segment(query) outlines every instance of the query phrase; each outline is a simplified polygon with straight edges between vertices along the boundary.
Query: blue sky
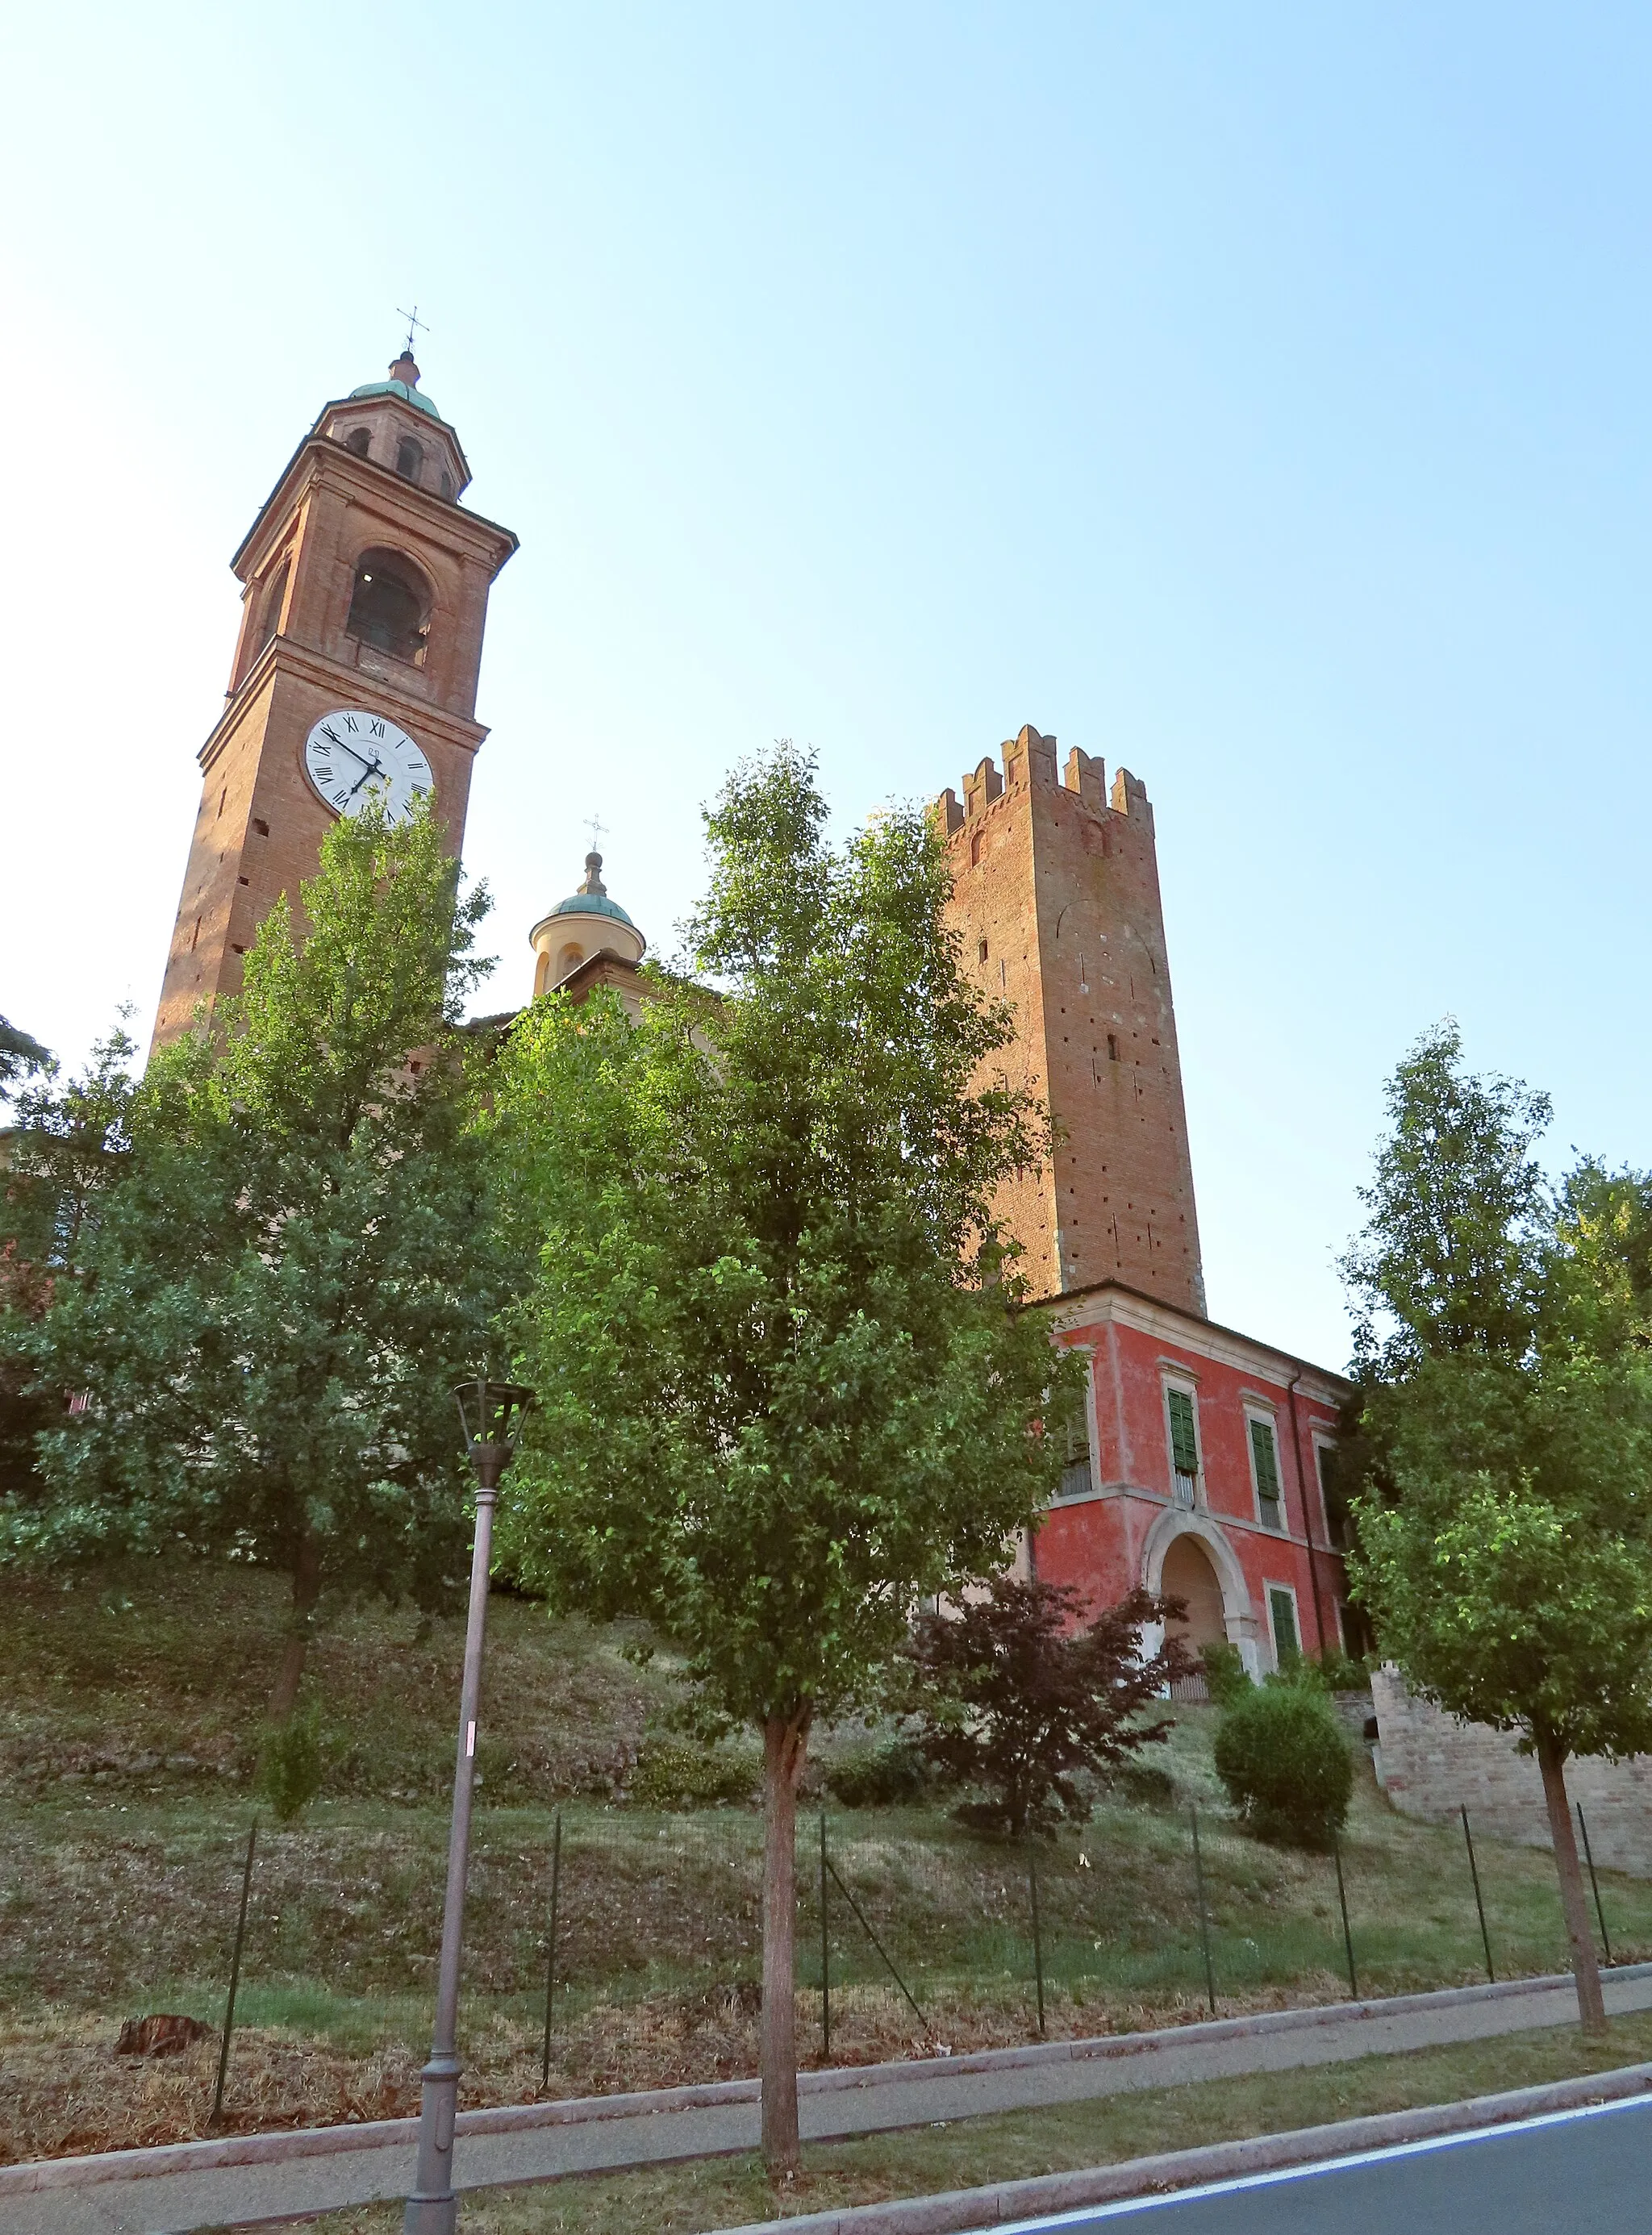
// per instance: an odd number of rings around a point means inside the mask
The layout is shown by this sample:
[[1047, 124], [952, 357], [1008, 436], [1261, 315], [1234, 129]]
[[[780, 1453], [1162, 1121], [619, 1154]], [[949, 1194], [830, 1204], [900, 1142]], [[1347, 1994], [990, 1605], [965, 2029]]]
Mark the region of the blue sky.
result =
[[124, 998], [153, 1010], [199, 790], [193, 756], [222, 700], [238, 607], [226, 560], [321, 402], [382, 372], [416, 298], [425, 386], [459, 429], [476, 475], [468, 500], [521, 534], [491, 616], [467, 862], [497, 894], [491, 1007], [527, 996], [528, 923], [578, 880], [588, 816], [606, 824], [609, 888], [663, 946], [700, 879], [698, 810], [731, 761], [785, 735], [812, 744], [844, 828], [885, 798], [929, 796], [1027, 721], [1137, 772], [1154, 800], [1212, 1313], [1330, 1364], [1347, 1351], [1334, 1257], [1354, 1222], [1386, 1072], [1414, 1034], [1452, 1012], [1476, 1065], [1517, 1072], [1555, 1093], [1553, 1147], [1649, 1162], [1647, 968], [1651, 21], [1627, 6], [298, 6], [13, 10], [5, 25], [0, 382], [10, 499], [0, 573], [7, 724], [0, 1010], [75, 1058]]

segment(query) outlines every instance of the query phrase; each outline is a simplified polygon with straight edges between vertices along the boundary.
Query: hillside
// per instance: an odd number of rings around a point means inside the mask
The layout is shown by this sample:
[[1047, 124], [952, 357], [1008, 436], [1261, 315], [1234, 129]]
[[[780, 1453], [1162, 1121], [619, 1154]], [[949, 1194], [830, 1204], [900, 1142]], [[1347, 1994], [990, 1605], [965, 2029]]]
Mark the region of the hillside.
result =
[[[9, 1585], [0, 1595], [0, 2159], [199, 2133], [210, 2104], [215, 2042], [158, 2063], [115, 2055], [121, 2022], [157, 2009], [220, 2020], [252, 1800], [247, 1781], [279, 1640], [280, 1595], [266, 1577], [184, 1562], [73, 1589]], [[467, 2101], [523, 2099], [540, 2090], [554, 1853], [560, 1825], [550, 2093], [727, 2074], [754, 2068], [760, 1814], [751, 1804], [670, 1812], [640, 1806], [636, 1764], [673, 1691], [666, 1668], [633, 1666], [617, 1633], [549, 1621], [536, 1604], [500, 1595], [492, 1603], [466, 1974]], [[1203, 2015], [1207, 1988], [1187, 1810], [1199, 1807], [1213, 1976], [1222, 2011], [1340, 1999], [1349, 1990], [1331, 1859], [1262, 1846], [1227, 1813], [1210, 1763], [1213, 1710], [1181, 1710], [1159, 1778], [1104, 1797], [1088, 1825], [1028, 1855], [960, 1831], [940, 1805], [827, 1812], [833, 2061], [1032, 2038], [1041, 1959], [1047, 2030], [1069, 2035]], [[392, 2114], [414, 2104], [437, 1943], [461, 1638], [459, 1622], [369, 1611], [329, 1628], [315, 1650], [329, 1764], [323, 1796], [293, 1828], [261, 1827], [225, 2123], [237, 2127]], [[1395, 1817], [1363, 1771], [1342, 1852], [1361, 1991], [1430, 1987], [1484, 1976], [1479, 1930], [1459, 1835]], [[1548, 1856], [1482, 1842], [1479, 1857], [1498, 1976], [1562, 1968], [1565, 1946]], [[810, 2055], [821, 2056], [819, 1817], [800, 1830], [799, 2018]], [[1605, 1916], [1619, 1959], [1652, 1951], [1652, 1886], [1603, 1878]]]

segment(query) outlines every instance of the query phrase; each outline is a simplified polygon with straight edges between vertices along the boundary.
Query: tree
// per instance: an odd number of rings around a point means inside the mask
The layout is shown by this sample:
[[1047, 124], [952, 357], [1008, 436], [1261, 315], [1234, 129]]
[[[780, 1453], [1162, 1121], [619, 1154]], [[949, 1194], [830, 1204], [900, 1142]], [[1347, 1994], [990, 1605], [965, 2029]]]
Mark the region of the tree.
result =
[[131, 1067], [136, 1047], [121, 1024], [95, 1046], [87, 1066], [75, 1078], [62, 1082], [51, 1058], [33, 1067], [45, 1076], [14, 1092], [15, 1125], [7, 1137], [0, 1209], [0, 1499], [35, 1485], [36, 1439], [61, 1414], [69, 1393], [37, 1383], [30, 1355], [33, 1331], [65, 1287], [80, 1279], [103, 1196], [123, 1171], [134, 1083]]
[[10, 1091], [16, 1078], [47, 1069], [53, 1061], [49, 1051], [5, 1018], [0, 1015], [0, 1098]]
[[[1554, 1203], [1545, 1194], [1531, 1150], [1547, 1102], [1515, 1082], [1463, 1079], [1454, 1028], [1403, 1064], [1389, 1092], [1396, 1136], [1380, 1152], [1370, 1222], [1347, 1262], [1363, 1304], [1385, 1309], [1398, 1333], [1361, 1358], [1360, 1439], [1363, 1492], [1354, 1504], [1359, 1545], [1349, 1563], [1381, 1643], [1419, 1690], [1453, 1714], [1518, 1733], [1540, 1767], [1583, 2023], [1598, 2029], [1605, 2018], [1565, 1785], [1564, 1764], [1574, 1753], [1621, 1755], [1652, 1747], [1652, 1357], [1644, 1341], [1647, 1183], [1583, 1162]], [[1428, 1130], [1412, 1121], [1430, 1109], [1470, 1113], [1469, 1122]]]
[[1377, 1151], [1373, 1184], [1357, 1192], [1370, 1216], [1340, 1264], [1354, 1301], [1356, 1362], [1391, 1380], [1432, 1355], [1452, 1352], [1520, 1357], [1530, 1345], [1539, 1303], [1544, 1247], [1550, 1229], [1546, 1187], [1532, 1149], [1550, 1119], [1550, 1098], [1508, 1078], [1463, 1074], [1461, 1031], [1450, 1019], [1420, 1038], [1397, 1067], [1384, 1096], [1391, 1130]]
[[75, 1275], [21, 1342], [37, 1389], [76, 1391], [81, 1403], [40, 1439], [41, 1485], [0, 1508], [0, 1556], [39, 1562], [188, 1544], [276, 1568], [290, 1579], [291, 1621], [269, 1714], [282, 1723], [294, 1707], [322, 1596], [383, 1595], [442, 1604], [462, 1566], [465, 1481], [449, 1388], [482, 1355], [496, 1291], [482, 1145], [475, 1131], [457, 1018], [485, 895], [457, 899], [456, 872], [427, 815], [391, 829], [372, 810], [333, 826], [302, 901], [308, 930], [301, 943], [285, 899], [270, 912], [246, 960], [244, 991], [206, 1027], [159, 1052], [122, 1104], [117, 1176], [75, 1230]]
[[528, 1222], [541, 1270], [521, 1326], [521, 1370], [541, 1400], [509, 1481], [502, 1538], [520, 1570], [563, 1605], [646, 1618], [681, 1651], [710, 1717], [759, 1732], [764, 1759], [763, 2133], [770, 2167], [794, 2166], [797, 2150], [793, 1945], [795, 1802], [812, 1724], [875, 1697], [922, 1597], [997, 1570], [1055, 1483], [1062, 1452], [1039, 1425], [1073, 1374], [1030, 1314], [987, 1206], [1001, 1177], [1043, 1157], [1047, 1136], [1032, 1104], [993, 1075], [1012, 1020], [969, 986], [943, 915], [950, 885], [941, 842], [920, 817], [895, 812], [834, 849], [810, 758], [783, 746], [767, 762], [736, 771], [710, 815], [711, 889], [689, 929], [687, 967], [718, 990], [657, 974], [634, 1028], [614, 1000], [541, 998], [514, 1032], [498, 1067], [497, 1122], [515, 1216]]
[[1000, 1576], [952, 1611], [927, 1614], [917, 1623], [910, 1655], [927, 1687], [923, 1750], [950, 1778], [987, 1792], [988, 1800], [960, 1808], [962, 1820], [1019, 1838], [1052, 1831], [1063, 1815], [1084, 1821], [1091, 1806], [1073, 1773], [1114, 1769], [1167, 1734], [1170, 1722], [1137, 1720], [1175, 1679], [1192, 1673], [1195, 1663], [1179, 1639], [1169, 1638], [1151, 1655], [1143, 1652], [1143, 1628], [1178, 1616], [1183, 1606], [1137, 1590], [1080, 1629], [1084, 1602], [1074, 1588]]

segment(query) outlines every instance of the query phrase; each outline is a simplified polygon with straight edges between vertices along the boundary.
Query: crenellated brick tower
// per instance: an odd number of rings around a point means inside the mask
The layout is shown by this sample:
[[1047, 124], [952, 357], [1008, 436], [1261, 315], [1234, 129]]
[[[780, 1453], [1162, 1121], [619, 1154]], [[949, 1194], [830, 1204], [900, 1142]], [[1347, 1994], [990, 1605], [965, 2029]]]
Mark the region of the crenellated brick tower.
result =
[[964, 961], [988, 991], [1013, 1003], [1019, 1032], [1006, 1067], [1048, 1103], [1059, 1133], [1053, 1165], [1007, 1190], [1001, 1209], [1026, 1252], [1024, 1264], [1034, 1295], [1049, 1296], [1112, 1279], [1203, 1318], [1206, 1312], [1192, 1176], [1157, 872], [1153, 815], [1143, 784], [1120, 769], [1107, 796], [1102, 762], [1074, 749], [1058, 779], [1055, 742], [1028, 725], [1003, 747], [1003, 772], [990, 755], [965, 779], [963, 804], [949, 788], [934, 805], [954, 868], [953, 916], [964, 941]]

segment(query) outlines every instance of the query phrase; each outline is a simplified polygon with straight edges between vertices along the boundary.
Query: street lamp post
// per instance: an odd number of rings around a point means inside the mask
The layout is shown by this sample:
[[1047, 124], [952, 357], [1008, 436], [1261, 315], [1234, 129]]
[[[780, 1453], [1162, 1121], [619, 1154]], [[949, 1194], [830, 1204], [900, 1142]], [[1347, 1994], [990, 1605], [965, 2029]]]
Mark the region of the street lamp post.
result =
[[476, 1478], [476, 1513], [436, 2007], [430, 2058], [423, 2068], [416, 2186], [406, 2205], [403, 2235], [455, 2235], [457, 2214], [451, 2176], [459, 2065], [456, 2052], [456, 2020], [482, 1648], [489, 1577], [493, 1514], [498, 1483], [514, 1452], [531, 1393], [519, 1386], [479, 1380], [456, 1390], [469, 1455]]

